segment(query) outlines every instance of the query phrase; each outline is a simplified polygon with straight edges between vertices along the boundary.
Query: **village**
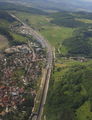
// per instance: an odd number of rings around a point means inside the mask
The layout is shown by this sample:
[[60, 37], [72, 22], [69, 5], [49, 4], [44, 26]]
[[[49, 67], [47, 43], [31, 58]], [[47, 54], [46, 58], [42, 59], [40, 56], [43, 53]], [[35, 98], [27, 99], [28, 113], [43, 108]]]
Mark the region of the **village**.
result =
[[[12, 112], [12, 108], [16, 110], [17, 110], [17, 106], [20, 104], [22, 105], [26, 100], [25, 96], [24, 98], [23, 95], [24, 94], [30, 94], [34, 99], [36, 96], [36, 92], [38, 91], [34, 88], [37, 88], [38, 83], [37, 79], [41, 76], [42, 69], [41, 65], [43, 60], [45, 63], [46, 58], [45, 60], [44, 50], [41, 48], [37, 46], [36, 46], [34, 50], [35, 52], [33, 56], [33, 52], [26, 44], [22, 44], [24, 45], [12, 46], [12, 47], [5, 50], [4, 53], [5, 54], [0, 55], [0, 105], [1, 109], [0, 110], [0, 114], [1, 118], [7, 113]], [[32, 46], [35, 44], [31, 43]], [[21, 107], [25, 107], [27, 106], [23, 106]]]

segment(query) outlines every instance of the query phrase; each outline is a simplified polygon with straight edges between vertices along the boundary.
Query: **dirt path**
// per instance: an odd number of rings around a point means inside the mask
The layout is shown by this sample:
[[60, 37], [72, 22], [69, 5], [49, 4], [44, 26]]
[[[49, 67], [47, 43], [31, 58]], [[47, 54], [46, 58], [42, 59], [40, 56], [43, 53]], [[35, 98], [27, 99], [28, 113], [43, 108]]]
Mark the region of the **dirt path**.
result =
[[61, 43], [58, 49], [58, 52], [61, 53], [60, 50], [60, 49], [62, 45]]

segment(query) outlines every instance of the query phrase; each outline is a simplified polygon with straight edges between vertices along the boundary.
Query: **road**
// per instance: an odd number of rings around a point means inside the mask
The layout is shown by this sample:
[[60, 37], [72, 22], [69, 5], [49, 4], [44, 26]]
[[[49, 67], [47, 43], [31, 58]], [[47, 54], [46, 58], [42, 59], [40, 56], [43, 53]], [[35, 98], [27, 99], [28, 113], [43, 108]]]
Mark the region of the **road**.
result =
[[18, 18], [12, 14], [10, 14], [10, 15], [18, 20], [22, 23], [24, 28], [28, 31], [29, 35], [31, 35], [38, 41], [42, 44], [42, 47], [46, 47], [47, 49], [47, 58], [45, 67], [47, 70], [45, 81], [45, 82], [42, 95], [39, 108], [37, 117], [35, 117], [35, 120], [41, 120], [41, 119], [43, 112], [44, 106], [46, 99], [48, 89], [50, 76], [51, 72], [52, 60], [52, 51], [51, 46], [47, 40], [41, 35], [34, 30], [29, 26], [22, 21]]

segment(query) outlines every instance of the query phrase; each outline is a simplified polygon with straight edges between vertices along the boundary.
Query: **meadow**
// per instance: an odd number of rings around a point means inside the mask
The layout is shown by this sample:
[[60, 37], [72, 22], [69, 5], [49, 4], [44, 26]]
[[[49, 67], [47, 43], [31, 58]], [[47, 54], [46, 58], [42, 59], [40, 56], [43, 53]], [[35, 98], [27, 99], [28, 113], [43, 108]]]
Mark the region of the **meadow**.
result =
[[12, 35], [14, 39], [14, 41], [22, 42], [26, 42], [26, 39], [20, 35], [13, 33]]
[[92, 20], [86, 19], [79, 18], [81, 19], [76, 18], [75, 20], [81, 21], [85, 23], [92, 23]]

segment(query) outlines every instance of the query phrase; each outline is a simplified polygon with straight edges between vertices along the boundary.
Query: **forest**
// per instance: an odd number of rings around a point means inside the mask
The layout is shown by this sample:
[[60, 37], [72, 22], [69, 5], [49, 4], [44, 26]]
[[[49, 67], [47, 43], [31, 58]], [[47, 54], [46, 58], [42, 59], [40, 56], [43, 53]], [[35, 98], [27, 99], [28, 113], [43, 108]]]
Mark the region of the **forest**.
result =
[[91, 42], [92, 34], [92, 30], [91, 32], [92, 25], [89, 26], [91, 27], [88, 26], [84, 28], [76, 29], [73, 33], [73, 37], [66, 39], [63, 41], [63, 45], [66, 46], [68, 53], [68, 54], [72, 55], [76, 54], [74, 55], [82, 55], [92, 57], [92, 44], [91, 46], [92, 40]]
[[47, 15], [48, 13], [43, 11], [40, 9], [35, 8], [31, 7], [27, 7], [22, 5], [19, 5], [11, 3], [4, 2], [0, 2], [0, 9], [3, 10], [13, 10], [17, 11], [30, 13], [34, 14]]
[[[53, 75], [52, 76], [50, 80], [50, 88], [49, 86], [47, 101], [46, 99], [45, 111], [47, 119], [48, 120], [78, 120], [78, 117], [76, 115], [76, 110], [85, 104], [85, 102], [89, 102], [90, 108], [88, 111], [92, 112], [92, 79], [92, 65], [85, 66], [81, 65], [76, 65], [71, 67], [70, 67], [64, 75], [56, 82], [55, 81]], [[60, 71], [61, 72], [65, 69], [61, 68]], [[91, 117], [89, 116], [85, 116], [88, 118]], [[86, 119], [88, 120], [90, 119]]]

